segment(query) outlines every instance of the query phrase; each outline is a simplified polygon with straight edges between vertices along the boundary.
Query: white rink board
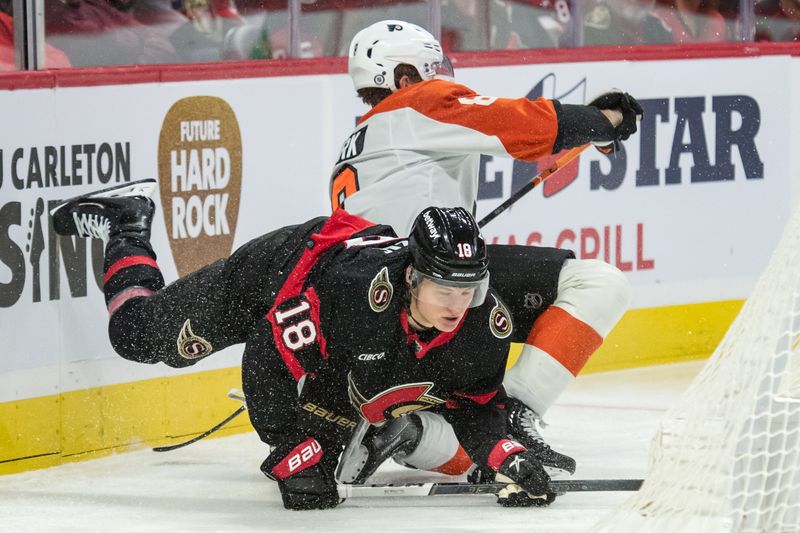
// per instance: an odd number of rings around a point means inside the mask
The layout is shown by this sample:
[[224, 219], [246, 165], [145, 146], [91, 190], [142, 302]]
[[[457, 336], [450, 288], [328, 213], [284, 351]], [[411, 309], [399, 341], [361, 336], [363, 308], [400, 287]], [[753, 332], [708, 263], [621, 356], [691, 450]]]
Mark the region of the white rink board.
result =
[[[106, 337], [104, 301], [91, 270], [91, 246], [72, 255], [70, 275], [44, 215], [37, 214], [36, 206], [98, 188], [97, 156], [105, 142], [115, 157], [111, 179], [158, 177], [160, 164], [170, 166], [170, 150], [159, 152], [159, 142], [169, 110], [182, 99], [212, 96], [226, 104], [235, 118], [222, 120], [222, 138], [199, 143], [183, 142], [182, 150], [221, 149], [242, 165], [238, 217], [226, 216], [232, 238], [226, 252], [274, 228], [328, 213], [327, 177], [340, 145], [366, 107], [357, 100], [345, 74], [93, 87], [0, 91], [0, 116], [8, 127], [1, 132], [2, 176], [0, 183], [0, 337], [4, 345], [0, 363], [0, 402], [172, 374], [176, 370], [127, 363], [113, 353]], [[657, 184], [636, 186], [644, 136], [637, 134], [626, 145], [627, 162], [618, 188], [591, 190], [590, 166], [596, 161], [607, 174], [611, 164], [591, 149], [581, 157], [579, 175], [568, 187], [546, 198], [541, 187], [485, 229], [488, 238], [507, 243], [512, 234], [519, 244], [538, 232], [540, 244], [553, 246], [559, 235], [576, 235], [561, 244], [580, 252], [580, 234], [603, 238], [608, 227], [611, 245], [604, 243], [597, 253], [630, 268], [637, 308], [746, 297], [777, 239], [797, 190], [797, 127], [798, 60], [787, 57], [560, 64], [461, 69], [457, 78], [483, 94], [525, 97], [542, 81], [540, 94], [549, 97], [565, 95], [563, 101], [574, 103], [615, 85], [667, 109], [644, 142], [653, 147]], [[746, 179], [737, 147], [733, 151], [734, 180], [691, 183], [692, 155], [679, 156], [680, 183], [665, 184], [678, 116], [675, 105], [702, 105], [706, 112], [689, 116], [689, 134], [678, 140], [700, 150], [706, 145], [710, 165], [716, 165], [717, 115], [712, 109], [717, 101], [739, 95], [756, 105], [761, 119], [752, 140], [764, 173], [756, 179]], [[176, 225], [158, 208], [152, 239], [167, 281], [178, 277], [178, 263], [168, 240]], [[477, 214], [484, 214], [502, 200], [491, 195], [491, 180], [502, 179], [502, 198], [511, 194], [512, 161], [489, 161]], [[228, 356], [213, 356], [192, 368], [191, 372], [238, 364], [238, 349]], [[189, 105], [193, 119], [214, 120], [217, 115]], [[233, 124], [240, 132], [241, 150], [227, 136]], [[82, 185], [64, 184], [66, 176], [82, 175]], [[88, 161], [94, 156], [93, 183], [88, 184]], [[236, 191], [227, 190], [226, 207], [231, 210]], [[735, 113], [730, 131], [740, 128], [741, 118]], [[34, 264], [39, 266], [39, 283], [35, 283]], [[594, 250], [591, 238], [585, 245]]]

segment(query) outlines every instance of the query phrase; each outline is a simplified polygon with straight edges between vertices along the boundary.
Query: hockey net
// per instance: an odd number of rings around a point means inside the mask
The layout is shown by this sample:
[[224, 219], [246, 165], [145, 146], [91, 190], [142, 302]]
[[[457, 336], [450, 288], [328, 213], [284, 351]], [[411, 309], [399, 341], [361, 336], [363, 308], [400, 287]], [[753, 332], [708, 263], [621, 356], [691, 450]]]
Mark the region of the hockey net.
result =
[[787, 226], [777, 248], [740, 313], [708, 362], [677, 403], [666, 414], [651, 444], [649, 470], [641, 490], [592, 530], [599, 532], [715, 532], [722, 531], [779, 533], [800, 531], [800, 212], [798, 208]]

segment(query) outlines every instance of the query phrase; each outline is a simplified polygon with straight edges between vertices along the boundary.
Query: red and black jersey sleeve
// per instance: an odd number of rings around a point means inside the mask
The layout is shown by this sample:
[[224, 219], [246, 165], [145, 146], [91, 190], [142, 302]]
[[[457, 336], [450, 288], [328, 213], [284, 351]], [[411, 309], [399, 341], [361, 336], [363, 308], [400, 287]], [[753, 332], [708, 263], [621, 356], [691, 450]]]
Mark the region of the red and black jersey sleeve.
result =
[[262, 441], [271, 445], [276, 445], [286, 440], [296, 440], [300, 438], [297, 419], [299, 411], [297, 384], [275, 348], [272, 339], [272, 332], [267, 322], [263, 321], [257, 325], [246, 346], [242, 363], [242, 383], [247, 402], [248, 411], [251, 422]]
[[359, 217], [350, 214], [343, 210], [337, 210], [308, 241], [306, 248], [293, 268], [276, 296], [274, 304], [265, 317], [272, 327], [274, 344], [287, 368], [296, 381], [304, 375], [311, 372], [328, 357], [325, 333], [320, 325], [320, 302], [316, 288], [307, 284], [309, 276], [326, 254], [367, 229], [378, 226]]
[[300, 422], [300, 405], [298, 401], [298, 382], [304, 378], [313, 379], [314, 374], [323, 370], [328, 361], [327, 337], [320, 316], [321, 304], [317, 288], [308, 283], [312, 271], [335, 267], [335, 261], [328, 257], [349, 239], [373, 228], [382, 228], [340, 209], [324, 222], [315, 233], [302, 235], [306, 240], [302, 251], [287, 275], [270, 271], [269, 276], [284, 275], [285, 280], [278, 290], [272, 306], [255, 327], [246, 347], [243, 363], [243, 381], [252, 423], [262, 439], [272, 444], [280, 437], [304, 432], [305, 425]]

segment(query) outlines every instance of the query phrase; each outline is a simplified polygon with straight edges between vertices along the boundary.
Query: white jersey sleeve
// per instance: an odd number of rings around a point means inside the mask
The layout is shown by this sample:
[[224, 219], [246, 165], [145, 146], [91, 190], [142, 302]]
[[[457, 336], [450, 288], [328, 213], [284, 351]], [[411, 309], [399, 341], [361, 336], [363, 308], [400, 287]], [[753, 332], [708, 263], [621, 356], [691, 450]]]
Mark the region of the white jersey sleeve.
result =
[[498, 98], [479, 95], [465, 86], [442, 80], [431, 80], [398, 90], [365, 115], [343, 146], [331, 179], [330, 196], [333, 211], [340, 207], [374, 222], [391, 225], [400, 236], [407, 235], [417, 214], [428, 206], [450, 207], [461, 206], [473, 212], [477, 194], [480, 153], [532, 161], [551, 154], [557, 133], [557, 115], [551, 100], [538, 100]]

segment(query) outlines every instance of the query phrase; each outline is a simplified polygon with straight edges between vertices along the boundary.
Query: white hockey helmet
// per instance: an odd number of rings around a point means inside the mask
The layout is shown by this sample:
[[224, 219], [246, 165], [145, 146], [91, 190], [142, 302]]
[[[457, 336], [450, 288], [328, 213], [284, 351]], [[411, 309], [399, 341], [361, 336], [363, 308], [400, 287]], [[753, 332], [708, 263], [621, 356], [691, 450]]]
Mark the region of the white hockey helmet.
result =
[[400, 64], [409, 64], [416, 68], [423, 80], [430, 80], [438, 75], [452, 79], [453, 73], [451, 64], [444, 54], [440, 43], [427, 31], [418, 25], [398, 20], [385, 20], [373, 24], [357, 33], [351, 41], [349, 52], [349, 72], [356, 90], [373, 87], [395, 90], [394, 68]]

